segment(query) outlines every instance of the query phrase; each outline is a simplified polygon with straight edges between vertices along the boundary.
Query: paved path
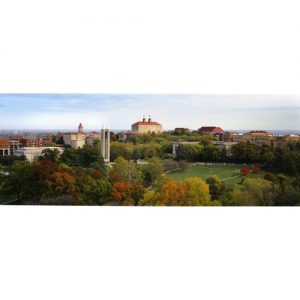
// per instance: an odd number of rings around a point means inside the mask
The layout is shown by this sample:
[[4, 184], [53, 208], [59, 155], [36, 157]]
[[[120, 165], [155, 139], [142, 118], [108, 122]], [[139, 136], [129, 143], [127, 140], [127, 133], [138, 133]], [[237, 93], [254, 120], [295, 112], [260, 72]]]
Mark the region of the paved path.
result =
[[9, 202], [0, 203], [0, 205], [5, 205], [18, 201], [18, 199], [13, 199], [15, 200], [7, 201]]

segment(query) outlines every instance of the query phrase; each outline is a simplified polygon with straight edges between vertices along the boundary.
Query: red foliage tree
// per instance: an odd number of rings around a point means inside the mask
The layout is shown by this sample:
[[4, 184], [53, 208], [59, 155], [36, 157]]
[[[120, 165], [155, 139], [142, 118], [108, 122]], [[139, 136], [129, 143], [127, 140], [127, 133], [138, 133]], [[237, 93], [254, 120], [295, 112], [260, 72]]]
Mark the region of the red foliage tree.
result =
[[249, 175], [249, 169], [247, 167], [243, 167], [240, 171], [240, 172], [242, 176], [246, 176]]
[[91, 175], [92, 178], [98, 180], [102, 179], [103, 178], [103, 174], [100, 170], [96, 169], [98, 170], [94, 170]]
[[43, 160], [36, 165], [36, 170], [38, 174], [40, 181], [41, 182], [42, 182], [52, 176], [52, 174], [59, 171], [59, 165], [55, 162], [48, 160]]
[[111, 192], [111, 199], [116, 202], [120, 205], [131, 205], [129, 206], [137, 205], [139, 201], [143, 197], [145, 190], [143, 186], [139, 184], [134, 184], [126, 182], [116, 182], [113, 186]]
[[254, 166], [253, 169], [253, 173], [257, 174], [261, 172], [261, 168], [258, 166]]
[[111, 199], [116, 202], [120, 205], [134, 205], [134, 201], [132, 197], [133, 190], [133, 186], [131, 183], [125, 182], [116, 182], [113, 186], [111, 192]]

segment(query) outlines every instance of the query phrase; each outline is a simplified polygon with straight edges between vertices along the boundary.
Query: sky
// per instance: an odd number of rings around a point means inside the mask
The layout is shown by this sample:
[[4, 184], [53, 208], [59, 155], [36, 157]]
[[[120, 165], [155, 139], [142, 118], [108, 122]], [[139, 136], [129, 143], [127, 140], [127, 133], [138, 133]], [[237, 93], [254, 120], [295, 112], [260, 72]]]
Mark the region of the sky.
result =
[[300, 95], [223, 95], [161, 94], [0, 94], [0, 129], [59, 129], [77, 129], [79, 122], [83, 123], [85, 129], [100, 129], [104, 125], [112, 129], [130, 129], [132, 124], [146, 116], [151, 115], [152, 119], [162, 124], [165, 130], [181, 127], [196, 129], [202, 126], [219, 126], [226, 130], [235, 129], [252, 129], [271, 130], [280, 129], [284, 130], [291, 129], [300, 130]]

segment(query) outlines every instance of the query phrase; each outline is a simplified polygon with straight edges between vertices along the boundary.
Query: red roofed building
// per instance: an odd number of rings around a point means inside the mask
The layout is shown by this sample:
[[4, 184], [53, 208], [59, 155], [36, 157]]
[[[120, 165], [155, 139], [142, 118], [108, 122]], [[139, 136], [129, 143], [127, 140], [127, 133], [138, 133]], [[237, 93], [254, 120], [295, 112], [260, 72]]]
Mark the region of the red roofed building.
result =
[[208, 135], [214, 135], [223, 134], [224, 132], [224, 130], [222, 128], [213, 126], [209, 126], [211, 127], [202, 127], [199, 129], [198, 130], [201, 134]]
[[10, 154], [10, 143], [9, 139], [4, 138], [0, 138], [0, 156], [9, 156]]
[[147, 133], [161, 133], [163, 129], [162, 130], [162, 125], [156, 122], [152, 121], [152, 120], [149, 116], [149, 118], [147, 121], [145, 117], [144, 117], [142, 121], [139, 121], [133, 124], [132, 127], [132, 132], [134, 133], [138, 133], [142, 134]]

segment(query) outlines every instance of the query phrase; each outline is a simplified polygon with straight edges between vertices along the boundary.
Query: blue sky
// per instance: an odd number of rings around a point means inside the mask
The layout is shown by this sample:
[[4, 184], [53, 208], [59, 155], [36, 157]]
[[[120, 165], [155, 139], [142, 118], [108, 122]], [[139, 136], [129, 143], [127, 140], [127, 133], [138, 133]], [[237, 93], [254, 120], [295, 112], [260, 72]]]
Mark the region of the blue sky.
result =
[[77, 128], [79, 122], [83, 122], [85, 129], [98, 129], [105, 125], [112, 129], [129, 129], [133, 122], [142, 119], [143, 115], [151, 115], [154, 120], [162, 123], [165, 129], [172, 129], [176, 127], [188, 127], [194, 129], [207, 125], [216, 125], [226, 129], [300, 129], [300, 96], [288, 95], [201, 95], [179, 94], [58, 94], [0, 94], [0, 129], [72, 129]]

